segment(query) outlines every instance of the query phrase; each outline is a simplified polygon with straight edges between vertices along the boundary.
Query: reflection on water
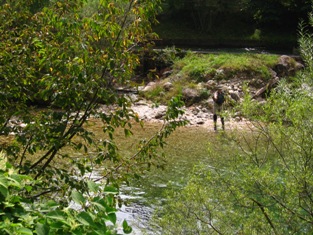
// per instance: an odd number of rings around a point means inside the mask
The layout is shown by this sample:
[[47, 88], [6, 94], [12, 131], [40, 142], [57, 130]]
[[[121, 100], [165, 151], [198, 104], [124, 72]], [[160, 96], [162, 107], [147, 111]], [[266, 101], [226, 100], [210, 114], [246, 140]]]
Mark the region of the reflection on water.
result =
[[[121, 186], [121, 198], [124, 199], [125, 205], [118, 211], [118, 222], [121, 224], [125, 218], [133, 228], [133, 235], [155, 235], [160, 233], [158, 232], [149, 230], [149, 220], [153, 212], [156, 208], [161, 207], [166, 203], [165, 191], [169, 189], [180, 189], [188, 182], [188, 175], [192, 170], [194, 165], [200, 161], [202, 162], [207, 159], [208, 148], [208, 144], [217, 140], [218, 134], [208, 129], [201, 127], [180, 127], [168, 138], [167, 143], [163, 150], [168, 158], [164, 169], [152, 168], [141, 175], [142, 178], [138, 180], [136, 179], [131, 180], [129, 186], [125, 185]], [[137, 149], [138, 139], [149, 138], [160, 128], [160, 123], [145, 123], [143, 130], [134, 124], [132, 129], [134, 134], [131, 138], [125, 138], [123, 131], [116, 131], [115, 137], [118, 147], [124, 155], [132, 156]], [[101, 131], [96, 122], [89, 127], [96, 133], [98, 132], [101, 136]]]
[[[180, 189], [187, 183], [188, 177], [188, 173], [192, 171], [193, 166], [200, 161], [205, 161], [207, 154], [208, 142], [214, 140], [216, 134], [204, 128], [198, 127], [179, 128], [168, 140], [168, 144], [164, 150], [167, 156], [167, 161], [165, 169], [158, 169], [154, 168], [149, 171], [138, 180], [131, 181], [129, 186], [124, 185], [121, 189], [121, 196], [127, 204], [121, 208], [118, 216], [120, 220], [127, 219], [135, 231], [131, 234], [159, 234], [158, 232], [149, 230], [148, 224], [154, 209], [160, 207], [166, 203], [166, 199], [164, 194], [167, 189]], [[156, 127], [152, 125], [153, 126], [149, 126], [151, 132]]]

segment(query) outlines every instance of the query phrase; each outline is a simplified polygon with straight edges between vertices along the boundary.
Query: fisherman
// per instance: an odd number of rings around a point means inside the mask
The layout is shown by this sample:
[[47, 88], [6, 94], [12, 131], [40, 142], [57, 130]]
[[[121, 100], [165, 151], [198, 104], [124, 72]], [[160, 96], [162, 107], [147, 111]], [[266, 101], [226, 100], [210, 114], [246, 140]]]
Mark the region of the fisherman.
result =
[[217, 128], [217, 124], [218, 114], [220, 117], [222, 125], [222, 129], [224, 130], [225, 129], [224, 122], [224, 117], [222, 116], [223, 106], [223, 105], [225, 101], [225, 95], [223, 91], [223, 87], [221, 86], [217, 86], [216, 90], [213, 95], [213, 99], [214, 103], [213, 108], [213, 113], [214, 129], [216, 132]]

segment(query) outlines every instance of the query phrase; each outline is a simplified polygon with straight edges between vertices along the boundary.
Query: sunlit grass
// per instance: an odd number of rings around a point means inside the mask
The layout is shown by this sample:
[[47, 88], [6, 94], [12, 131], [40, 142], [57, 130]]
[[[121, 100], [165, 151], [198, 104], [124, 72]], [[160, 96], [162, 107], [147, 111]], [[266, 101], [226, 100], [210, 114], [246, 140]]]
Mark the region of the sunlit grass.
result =
[[182, 59], [175, 62], [174, 69], [176, 70], [180, 70], [182, 73], [189, 74], [195, 69], [201, 69], [205, 70], [216, 69], [230, 69], [235, 71], [233, 72], [248, 70], [256, 72], [259, 72], [272, 67], [277, 63], [278, 57], [277, 55], [254, 54], [250, 53], [240, 53], [236, 54], [232, 53], [212, 54], [204, 54], [200, 55], [198, 54], [190, 53]]
[[[147, 99], [166, 104], [169, 99], [182, 93], [182, 89], [189, 87], [196, 87], [198, 83], [204, 83], [210, 80], [214, 80], [218, 82], [221, 80], [229, 80], [233, 78], [252, 79], [256, 78], [268, 81], [272, 76], [271, 70], [278, 61], [278, 55], [246, 53], [230, 53], [208, 54], [200, 54], [189, 52], [184, 58], [174, 61], [173, 72], [170, 77], [160, 81], [150, 90], [141, 94]], [[163, 84], [169, 80], [173, 85], [172, 89], [168, 91], [164, 91]]]

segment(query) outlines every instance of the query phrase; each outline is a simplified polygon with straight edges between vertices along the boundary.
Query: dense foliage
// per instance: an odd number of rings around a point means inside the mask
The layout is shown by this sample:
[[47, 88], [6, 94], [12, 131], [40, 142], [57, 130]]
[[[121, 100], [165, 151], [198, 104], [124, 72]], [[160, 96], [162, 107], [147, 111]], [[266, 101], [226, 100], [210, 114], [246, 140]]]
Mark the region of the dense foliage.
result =
[[311, 0], [241, 0], [237, 1], [223, 0], [165, 0], [163, 6], [164, 10], [159, 17], [160, 24], [154, 26], [154, 30], [158, 33], [161, 39], [160, 43], [186, 47], [244, 47], [263, 47], [275, 49], [291, 50], [297, 47], [297, 35], [298, 25], [301, 20], [307, 20], [307, 15], [311, 8]]
[[[34, 187], [40, 187], [40, 180], [35, 180], [30, 176], [19, 174], [15, 168], [8, 162], [5, 156], [1, 153], [0, 160], [0, 206], [1, 210], [0, 217], [0, 228], [1, 234], [37, 234], [41, 235], [48, 234], [114, 234], [116, 230], [115, 226], [117, 221], [115, 205], [116, 201], [115, 197], [118, 192], [116, 188], [107, 186], [103, 187], [90, 180], [86, 181], [88, 188], [89, 195], [85, 195], [74, 189], [68, 199], [72, 201], [70, 206], [66, 207], [63, 206], [55, 200], [51, 199], [33, 203], [30, 197]], [[123, 231], [127, 234], [133, 231], [125, 219], [122, 224]]]
[[260, 104], [252, 100], [247, 96], [242, 107], [243, 112], [251, 121], [250, 128], [245, 131], [221, 134], [219, 144], [214, 146], [210, 144], [207, 164], [196, 165], [192, 178], [182, 192], [173, 192], [170, 197], [172, 200], [162, 213], [162, 218], [158, 221], [164, 229], [163, 234], [309, 234], [313, 232], [312, 223], [313, 219], [312, 208], [313, 178], [312, 174], [313, 160], [313, 127], [312, 64], [312, 41], [313, 35], [301, 29], [301, 36], [299, 40], [302, 56], [307, 66], [303, 72], [297, 74], [293, 80], [282, 80], [279, 85], [271, 94], [266, 103]]
[[164, 4], [165, 13], [172, 14], [178, 14], [185, 13], [189, 19], [193, 20], [195, 26], [204, 31], [210, 31], [215, 24], [224, 16], [224, 17], [228, 14], [233, 16], [239, 13], [240, 14], [251, 18], [252, 21], [262, 28], [288, 27], [296, 28], [297, 24], [299, 23], [299, 19], [303, 19], [307, 18], [307, 14], [310, 10], [311, 2], [310, 0], [277, 0], [273, 1], [271, 0], [267, 1], [261, 0], [241, 0], [236, 2], [228, 0], [171, 0], [165, 0]]
[[[149, 139], [138, 143], [138, 151], [129, 156], [121, 156], [115, 143], [114, 132], [116, 128], [123, 128], [126, 136], [131, 135], [132, 121], [139, 121], [137, 116], [130, 108], [130, 99], [116, 91], [117, 86], [127, 86], [138, 63], [140, 51], [146, 49], [148, 40], [153, 37], [150, 26], [159, 8], [159, 1], [150, 1], [120, 0], [116, 1], [98, 0], [89, 1], [81, 0], [50, 1], [26, 0], [0, 1], [0, 114], [1, 156], [0, 207], [0, 234], [54, 234], [116, 234], [116, 208], [118, 204], [118, 193], [120, 181], [126, 181], [129, 175], [135, 176], [144, 168], [158, 162], [156, 148], [164, 145], [164, 140], [176, 127], [185, 123], [173, 121], [181, 112], [179, 108], [182, 104], [179, 99], [173, 99], [161, 130]], [[102, 132], [102, 136], [95, 136], [91, 127], [94, 119], [100, 120]], [[131, 230], [124, 221], [124, 232], [128, 234]], [[97, 180], [92, 174], [97, 169]], [[76, 206], [72, 207], [74, 201]]]

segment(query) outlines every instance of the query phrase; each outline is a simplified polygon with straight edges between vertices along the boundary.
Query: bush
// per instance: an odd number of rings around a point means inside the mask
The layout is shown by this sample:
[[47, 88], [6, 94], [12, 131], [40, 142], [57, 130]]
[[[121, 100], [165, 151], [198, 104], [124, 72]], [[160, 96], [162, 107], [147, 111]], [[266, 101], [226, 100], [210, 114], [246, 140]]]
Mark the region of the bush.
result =
[[[107, 186], [102, 188], [97, 184], [92, 181], [87, 182], [89, 190], [83, 194], [75, 190], [72, 191], [70, 200], [75, 204], [70, 207], [65, 207], [57, 202], [52, 200], [39, 199], [31, 200], [27, 197], [33, 192], [31, 191], [42, 183], [38, 180], [34, 180], [32, 177], [19, 174], [15, 168], [9, 163], [1, 152], [0, 157], [0, 234], [36, 234], [40, 235], [51, 234], [115, 234], [118, 229], [116, 213], [116, 207], [118, 190], [114, 187]], [[125, 220], [122, 225], [124, 233], [129, 234], [132, 230]]]
[[313, 112], [312, 104], [313, 98], [307, 90], [293, 84], [292, 94], [287, 84], [281, 84], [265, 105], [255, 108], [251, 102], [249, 117], [254, 120], [251, 130], [224, 134], [220, 136], [220, 145], [210, 146], [207, 163], [195, 167], [192, 178], [184, 189], [180, 192], [172, 192], [169, 205], [162, 210], [161, 222], [159, 222], [164, 230], [162, 234], [232, 234], [236, 233], [247, 234], [286, 234], [290, 233], [303, 234], [313, 233], [311, 223], [313, 217], [309, 209], [313, 207], [311, 197], [313, 190], [313, 153], [312, 149], [313, 143], [313, 124], [312, 120]]
[[[242, 112], [252, 121], [249, 129], [239, 132], [231, 132], [220, 135], [220, 144], [209, 147], [208, 162], [196, 165], [191, 179], [181, 192], [170, 192], [169, 202], [160, 213], [158, 222], [163, 229], [162, 234], [313, 234], [312, 222], [313, 218], [312, 210], [313, 206], [312, 196], [313, 192], [313, 134], [312, 79], [313, 73], [310, 65], [306, 70], [298, 74], [296, 78], [292, 83], [282, 80], [278, 86], [272, 93], [265, 104], [258, 106], [247, 96], [243, 103]], [[303, 34], [300, 43], [307, 66], [312, 64], [312, 35]]]

